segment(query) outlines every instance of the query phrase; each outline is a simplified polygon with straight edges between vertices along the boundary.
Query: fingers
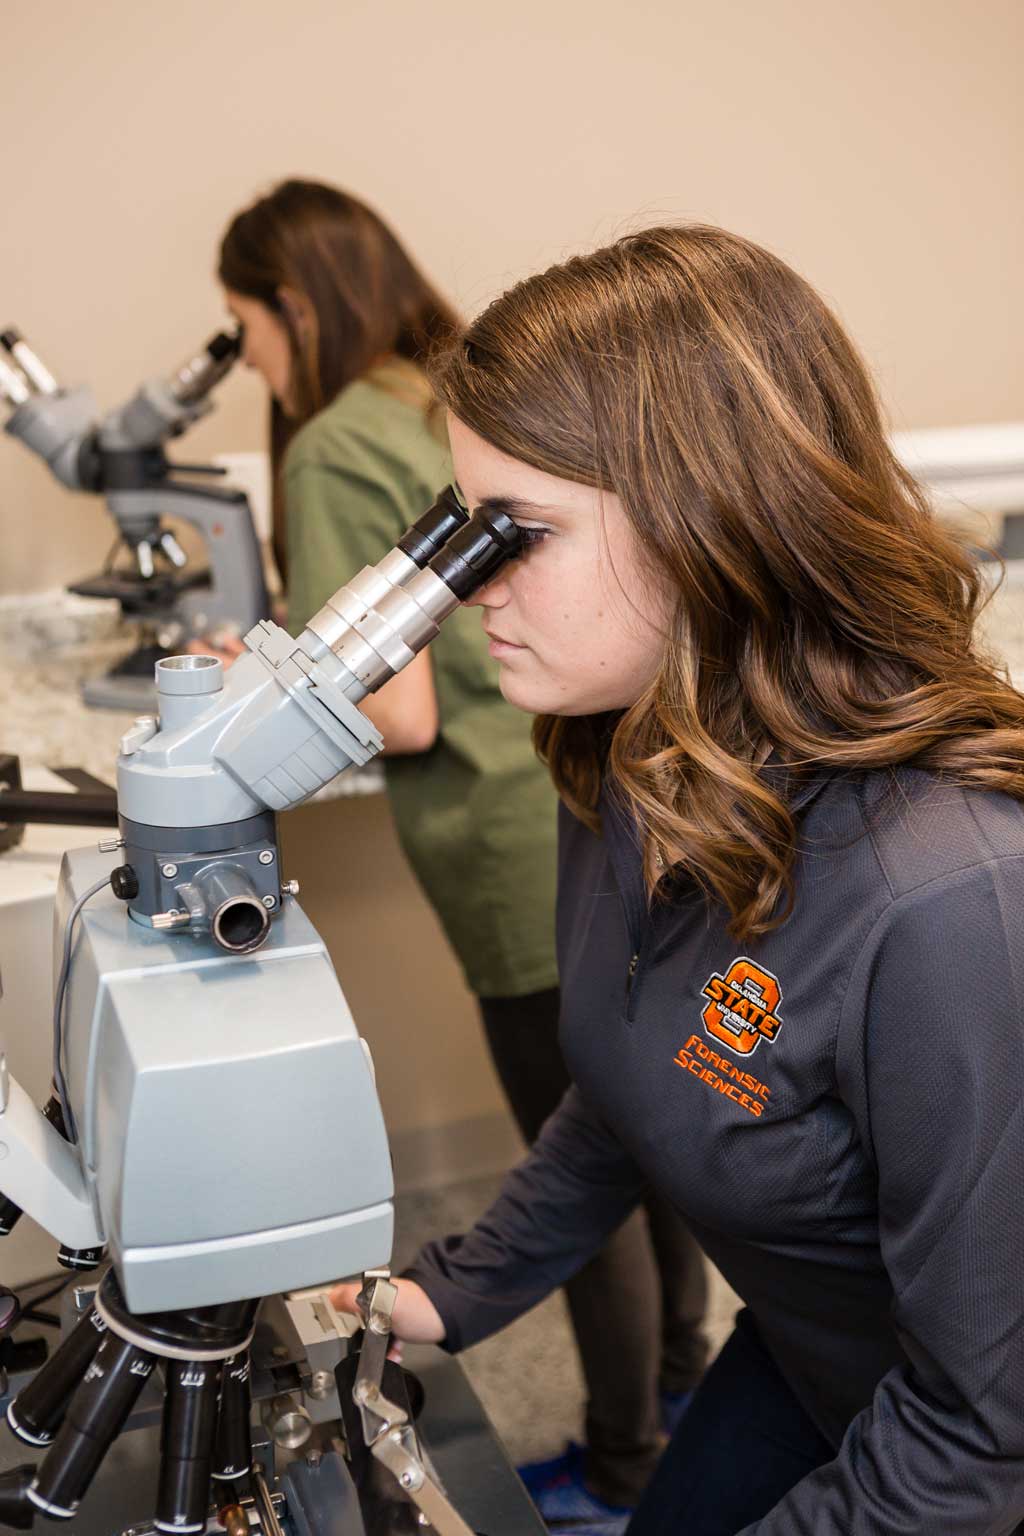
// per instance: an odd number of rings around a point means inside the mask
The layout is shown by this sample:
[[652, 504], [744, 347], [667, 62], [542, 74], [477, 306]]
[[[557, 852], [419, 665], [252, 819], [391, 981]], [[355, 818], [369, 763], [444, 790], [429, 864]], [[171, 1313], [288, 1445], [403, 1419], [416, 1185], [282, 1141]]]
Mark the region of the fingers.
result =
[[360, 1315], [356, 1300], [359, 1293], [360, 1287], [357, 1283], [347, 1282], [333, 1287], [329, 1293], [329, 1300], [337, 1311], [356, 1315]]
[[[353, 1283], [343, 1283], [332, 1288], [329, 1293], [329, 1300], [338, 1312], [349, 1313], [360, 1316], [356, 1300], [360, 1287]], [[401, 1363], [403, 1350], [402, 1341], [393, 1336], [387, 1358], [397, 1363]]]
[[[398, 1292], [393, 1317], [393, 1346], [403, 1341], [413, 1343], [438, 1343], [443, 1341], [445, 1333], [443, 1322], [426, 1294], [419, 1285], [408, 1280], [400, 1279], [396, 1282]], [[356, 1300], [360, 1287], [355, 1282], [344, 1282], [332, 1288], [329, 1293], [330, 1300], [336, 1310], [360, 1316]]]

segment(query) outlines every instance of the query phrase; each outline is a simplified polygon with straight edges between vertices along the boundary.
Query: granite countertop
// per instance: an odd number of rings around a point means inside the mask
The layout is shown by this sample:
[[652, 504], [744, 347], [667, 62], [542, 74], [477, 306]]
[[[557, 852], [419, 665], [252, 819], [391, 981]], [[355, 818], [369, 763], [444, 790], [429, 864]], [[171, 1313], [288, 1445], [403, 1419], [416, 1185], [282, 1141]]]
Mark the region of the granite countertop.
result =
[[[16, 639], [0, 625], [0, 751], [16, 753], [24, 767], [78, 767], [113, 785], [120, 739], [138, 713], [86, 706], [79, 691], [82, 682], [103, 675], [137, 643], [134, 633], [112, 622], [97, 624], [86, 610], [82, 622], [77, 624], [65, 613], [51, 619], [37, 612], [27, 621], [20, 622]], [[383, 771], [378, 763], [361, 770], [351, 770], [339, 776], [313, 798], [320, 800], [383, 792]]]

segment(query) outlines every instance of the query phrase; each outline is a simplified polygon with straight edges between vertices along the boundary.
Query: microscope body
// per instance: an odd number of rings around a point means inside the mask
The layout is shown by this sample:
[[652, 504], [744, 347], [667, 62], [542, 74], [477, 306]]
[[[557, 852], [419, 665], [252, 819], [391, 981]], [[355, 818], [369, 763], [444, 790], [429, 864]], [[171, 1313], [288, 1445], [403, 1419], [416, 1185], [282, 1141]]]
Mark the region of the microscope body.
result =
[[[108, 891], [83, 908], [66, 995], [64, 1022], [66, 1072], [87, 1192], [129, 1308], [134, 1314], [217, 1303], [304, 1287], [387, 1263], [391, 1251], [393, 1182], [387, 1140], [367, 1049], [360, 1039], [323, 942], [294, 899], [289, 897], [257, 955], [226, 953], [210, 935], [187, 938], [125, 920], [124, 904]], [[80, 849], [64, 859], [55, 916], [58, 948], [72, 902], [113, 867], [113, 855]]]
[[[120, 836], [105, 847], [66, 854], [55, 913], [54, 1095], [43, 1111], [34, 1107], [0, 1061], [0, 1235], [26, 1210], [63, 1243], [61, 1261], [94, 1268], [105, 1244], [113, 1261], [87, 1314], [6, 1412], [15, 1436], [47, 1451], [41, 1463], [0, 1477], [0, 1517], [70, 1519], [159, 1361], [166, 1384], [156, 1530], [199, 1533], [206, 1529], [211, 1479], [234, 1480], [250, 1466], [248, 1356], [260, 1297], [370, 1271], [359, 1377], [348, 1387], [368, 1445], [424, 1510], [439, 1507], [405, 1414], [381, 1388], [395, 1287], [379, 1273], [391, 1254], [393, 1188], [389, 1152], [371, 1066], [323, 944], [280, 878], [274, 814], [306, 799], [347, 767], [369, 761], [384, 743], [358, 705], [430, 643], [444, 619], [522, 550], [519, 530], [501, 510], [468, 513], [448, 491], [377, 566], [367, 567], [334, 595], [297, 638], [265, 620], [245, 636], [247, 651], [227, 672], [213, 656], [174, 656], [155, 664], [159, 716], [141, 716], [123, 738], [117, 769]], [[456, 1516], [450, 1536], [470, 1536]]]

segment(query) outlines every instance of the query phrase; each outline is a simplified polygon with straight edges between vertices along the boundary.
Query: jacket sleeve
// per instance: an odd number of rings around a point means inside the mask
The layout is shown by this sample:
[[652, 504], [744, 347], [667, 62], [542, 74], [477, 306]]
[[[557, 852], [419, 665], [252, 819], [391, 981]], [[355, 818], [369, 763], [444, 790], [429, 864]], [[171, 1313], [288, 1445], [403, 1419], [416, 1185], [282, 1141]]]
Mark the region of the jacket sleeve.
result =
[[882, 1377], [870, 1406], [851, 1423], [835, 1459], [804, 1480], [744, 1536], [891, 1536], [910, 1531], [995, 1536], [1013, 1532], [1024, 1516], [1024, 1280], [1022, 1260], [1024, 1189], [1024, 860], [1008, 858], [960, 872], [899, 898], [879, 922], [853, 971], [836, 1053], [840, 1087], [877, 1169], [880, 1249], [893, 1287], [893, 1321], [907, 1362]]
[[453, 1352], [483, 1339], [516, 1319], [560, 1286], [600, 1249], [607, 1237], [627, 1218], [646, 1190], [646, 1179], [603, 1123], [588, 1111], [577, 1089], [571, 1086], [543, 1129], [529, 1156], [507, 1176], [496, 1201], [469, 1233], [428, 1243], [406, 1274], [424, 1288], [442, 1317], [446, 1330], [445, 1348]]

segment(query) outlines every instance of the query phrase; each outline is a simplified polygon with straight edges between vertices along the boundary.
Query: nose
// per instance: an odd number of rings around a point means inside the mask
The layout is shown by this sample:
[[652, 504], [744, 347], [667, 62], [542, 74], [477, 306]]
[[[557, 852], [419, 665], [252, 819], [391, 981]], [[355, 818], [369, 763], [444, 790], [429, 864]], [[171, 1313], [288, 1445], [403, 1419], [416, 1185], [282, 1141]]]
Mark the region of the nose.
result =
[[508, 567], [505, 567], [493, 578], [475, 591], [472, 596], [464, 600], [464, 606], [481, 606], [489, 608], [501, 608], [508, 602], [510, 596]]

